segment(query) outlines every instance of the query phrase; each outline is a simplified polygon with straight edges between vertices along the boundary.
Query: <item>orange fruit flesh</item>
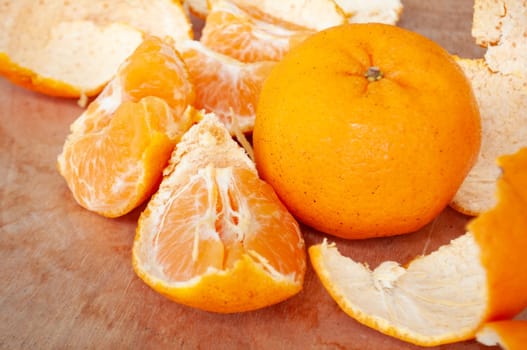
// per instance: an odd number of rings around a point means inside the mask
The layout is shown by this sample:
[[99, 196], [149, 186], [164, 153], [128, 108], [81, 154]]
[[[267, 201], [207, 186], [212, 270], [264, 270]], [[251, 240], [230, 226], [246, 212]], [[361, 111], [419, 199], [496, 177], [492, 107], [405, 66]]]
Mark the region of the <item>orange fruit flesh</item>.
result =
[[[69, 172], [64, 169], [63, 175], [73, 178], [69, 185], [79, 203], [89, 209], [108, 216], [120, 215], [130, 210], [147, 198], [151, 191], [148, 187], [154, 187], [159, 183], [163, 169], [169, 158], [175, 142], [165, 134], [165, 127], [174, 117], [166, 102], [156, 97], [147, 97], [136, 103], [129, 101], [123, 103], [113, 115], [102, 133], [91, 133], [75, 141], [70, 147], [66, 148], [62, 156], [69, 161], [67, 167], [74, 172]], [[92, 179], [93, 185], [78, 179]]]
[[213, 5], [205, 23], [200, 40], [204, 45], [216, 51], [244, 62], [271, 61], [279, 61], [290, 48], [303, 40], [315, 31], [304, 29], [289, 29], [287, 23], [278, 24], [265, 21], [263, 15], [259, 13], [249, 13], [227, 1], [219, 1]]
[[295, 294], [301, 289], [305, 270], [305, 258], [304, 243], [297, 223], [281, 203], [271, 187], [259, 179], [252, 163], [216, 117], [207, 116], [186, 134], [176, 148], [159, 189], [149, 203], [139, 220], [133, 251], [133, 262], [136, 273], [155, 290], [180, 303], [210, 311], [225, 313], [247, 311], [274, 304]]
[[191, 114], [184, 114], [185, 107], [193, 101], [194, 94], [182, 61], [170, 45], [152, 37], [145, 41], [123, 65], [115, 77], [98, 97], [89, 105], [87, 109], [71, 126], [71, 131], [58, 158], [58, 167], [78, 203], [88, 209], [110, 217], [120, 216], [135, 208], [153, 192], [161, 179], [162, 171], [168, 160], [175, 144], [179, 138], [192, 124]]
[[217, 53], [195, 41], [179, 42], [177, 46], [189, 70], [191, 80], [195, 87], [196, 95], [194, 106], [198, 109], [203, 109], [208, 112], [214, 112], [234, 135], [234, 127], [243, 132], [249, 132], [253, 129], [258, 97], [263, 83], [276, 63], [267, 61], [251, 63], [244, 63], [222, 54]]
[[367, 266], [342, 255], [334, 244], [323, 243], [309, 247], [309, 254], [311, 262], [324, 287], [344, 312], [358, 321], [387, 335], [421, 346], [432, 346], [460, 341], [471, 338], [481, 321], [484, 314], [484, 301], [486, 296], [484, 271], [477, 263], [478, 249], [471, 234], [459, 237], [448, 245], [429, 255], [415, 259], [404, 267], [393, 261], [385, 261], [372, 270]]
[[288, 262], [284, 257], [295, 256], [294, 247], [285, 240], [277, 240], [275, 231], [278, 227], [283, 233], [297, 230], [295, 221], [285, 214], [285, 208], [276, 209], [277, 200], [271, 188], [254, 176], [254, 172], [245, 169], [208, 167], [198, 171], [197, 175], [189, 179], [189, 183], [172, 195], [169, 204], [162, 213], [162, 225], [152, 238], [157, 245], [153, 247], [157, 255], [157, 264], [163, 267], [163, 274], [168, 281], [186, 281], [195, 276], [204, 274], [211, 268], [215, 270], [225, 270], [232, 269], [245, 253], [253, 259], [278, 272], [286, 275], [294, 273], [298, 262], [293, 260]]

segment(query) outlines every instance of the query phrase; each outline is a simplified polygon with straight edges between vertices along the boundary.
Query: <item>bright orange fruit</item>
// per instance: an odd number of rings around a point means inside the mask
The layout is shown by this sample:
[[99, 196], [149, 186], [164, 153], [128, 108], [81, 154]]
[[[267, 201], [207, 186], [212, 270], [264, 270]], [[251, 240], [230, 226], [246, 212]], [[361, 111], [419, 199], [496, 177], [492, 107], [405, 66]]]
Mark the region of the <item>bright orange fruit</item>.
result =
[[301, 291], [306, 265], [304, 243], [298, 224], [281, 203], [271, 187], [259, 178], [253, 164], [244, 151], [231, 137], [224, 125], [213, 115], [205, 115], [201, 121], [187, 132], [177, 146], [158, 191], [152, 198], [140, 218], [133, 248], [133, 265], [136, 272], [149, 286], [171, 299], [183, 304], [210, 311], [225, 313], [253, 310], [279, 302]]
[[[503, 173], [497, 184], [498, 203], [495, 207], [479, 216], [467, 225], [468, 232], [427, 256], [418, 257], [403, 267], [392, 261], [383, 262], [372, 271], [369, 267], [340, 254], [335, 244], [324, 243], [311, 246], [308, 251], [312, 264], [322, 283], [344, 312], [364, 324], [388, 335], [419, 345], [434, 346], [473, 338], [482, 326], [488, 322], [513, 318], [527, 307], [527, 260], [524, 255], [527, 250], [527, 166], [527, 147], [515, 154], [498, 159]], [[491, 324], [490, 329], [498, 333], [502, 341], [526, 345], [526, 324]], [[487, 336], [480, 334], [480, 338], [488, 340]]]
[[463, 72], [448, 52], [432, 41], [418, 34], [395, 26], [380, 24], [347, 24], [318, 32], [293, 49], [277, 64], [264, 84], [260, 96], [253, 136], [254, 155], [260, 175], [271, 184], [279, 196], [297, 219], [321, 231], [347, 238], [362, 238], [400, 234], [418, 230], [439, 214], [449, 203], [476, 159], [481, 139], [479, 110], [471, 86]]
[[174, 146], [181, 136], [192, 124], [191, 114], [183, 112], [194, 100], [194, 88], [190, 82], [184, 62], [174, 49], [171, 39], [165, 42], [155, 37], [148, 37], [120, 67], [116, 75], [99, 96], [91, 103], [83, 114], [72, 124], [70, 133], [58, 158], [58, 169], [66, 181], [75, 199], [81, 206], [105, 216], [114, 217], [125, 214], [140, 204], [155, 191]]
[[216, 51], [244, 62], [271, 61], [279, 61], [291, 47], [301, 42], [315, 31], [276, 21], [266, 21], [267, 17], [259, 11], [248, 12], [229, 1], [222, 0], [214, 3], [207, 17], [200, 40], [204, 45]]
[[195, 87], [196, 93], [195, 107], [210, 112], [214, 112], [234, 135], [236, 130], [249, 133], [253, 129], [258, 97], [263, 83], [276, 63], [267, 61], [251, 63], [244, 63], [222, 54], [213, 51], [197, 41], [190, 40], [178, 43], [177, 47], [183, 58], [189, 70], [191, 80]]

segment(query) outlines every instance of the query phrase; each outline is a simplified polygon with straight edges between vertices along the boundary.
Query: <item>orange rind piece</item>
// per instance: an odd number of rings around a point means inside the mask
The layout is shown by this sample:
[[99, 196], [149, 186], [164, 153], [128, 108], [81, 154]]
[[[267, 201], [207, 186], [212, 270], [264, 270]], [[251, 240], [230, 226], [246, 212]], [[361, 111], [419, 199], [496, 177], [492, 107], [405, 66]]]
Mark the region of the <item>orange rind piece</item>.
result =
[[474, 12], [472, 34], [478, 44], [487, 48], [485, 55], [485, 60], [492, 71], [523, 76], [527, 76], [527, 42], [526, 38], [527, 28], [527, 6], [523, 0], [476, 0], [474, 3]]
[[497, 178], [501, 172], [493, 161], [499, 156], [514, 153], [523, 147], [527, 147], [527, 116], [524, 112], [527, 108], [527, 41], [525, 35], [527, 31], [527, 5], [520, 0], [503, 1], [475, 0], [472, 33], [477, 43], [487, 48], [484, 59], [474, 59], [456, 58], [471, 83], [477, 99], [482, 121], [482, 135], [481, 150], [476, 163], [453, 199], [452, 208], [469, 215], [476, 215], [492, 208], [495, 202], [494, 194]]
[[326, 241], [309, 247], [309, 254], [313, 266], [323, 285], [344, 312], [358, 321], [385, 334], [422, 346], [434, 346], [474, 338], [481, 326], [488, 322], [512, 318], [527, 307], [527, 262], [524, 255], [527, 250], [527, 168], [527, 147], [513, 155], [500, 157], [499, 164], [503, 172], [498, 182], [497, 203], [495, 207], [479, 216], [468, 224], [466, 233], [431, 254], [417, 258], [404, 267], [395, 262], [384, 262], [373, 270], [366, 266], [340, 254], [336, 246]]
[[499, 321], [487, 323], [477, 332], [476, 339], [480, 343], [489, 346], [494, 346], [498, 345], [505, 350], [524, 350], [527, 344], [527, 320], [506, 320], [504, 321]]
[[[234, 4], [253, 14], [254, 12], [254, 16], [265, 19], [268, 22], [272, 22], [283, 25], [288, 25], [293, 28], [298, 28], [309, 29], [317, 31], [345, 23], [346, 18], [344, 13], [334, 0], [265, 0], [261, 1], [245, 0], [229, 0]], [[218, 0], [210, 0], [211, 5]]]
[[400, 0], [370, 0], [366, 1], [362, 0], [334, 0], [342, 10], [347, 18], [347, 21], [351, 23], [367, 23], [372, 22], [388, 24], [395, 24], [399, 21], [403, 8], [403, 6]]
[[165, 0], [146, 1], [142, 0], [133, 2], [122, 0], [108, 2], [99, 0], [82, 0], [66, 2], [57, 0], [45, 1], [18, 0], [9, 1], [1, 6], [5, 19], [0, 24], [0, 74], [13, 82], [26, 88], [53, 96], [68, 97], [96, 96], [113, 76], [122, 62], [129, 56], [142, 41], [145, 35], [163, 37], [167, 36], [177, 40], [187, 40], [192, 38], [191, 23], [179, 1]]

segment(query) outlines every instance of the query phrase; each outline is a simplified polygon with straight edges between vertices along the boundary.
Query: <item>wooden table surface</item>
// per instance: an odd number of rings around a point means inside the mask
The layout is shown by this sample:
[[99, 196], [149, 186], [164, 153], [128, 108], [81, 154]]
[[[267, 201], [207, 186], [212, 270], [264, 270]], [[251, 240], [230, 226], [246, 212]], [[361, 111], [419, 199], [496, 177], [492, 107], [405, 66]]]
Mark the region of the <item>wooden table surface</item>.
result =
[[[56, 169], [55, 163], [71, 123], [81, 112], [75, 101], [52, 98], [24, 90], [0, 78], [0, 349], [7, 349], [168, 349], [376, 349], [415, 349], [419, 348], [381, 334], [358, 323], [344, 314], [328, 295], [309, 265], [303, 292], [280, 304], [260, 310], [241, 314], [221, 315], [200, 311], [171, 302], [147, 287], [134, 273], [131, 266], [131, 249], [136, 222], [141, 209], [117, 219], [104, 218], [78, 207]], [[399, 25], [419, 32], [437, 41], [452, 53], [466, 57], [481, 57], [484, 51], [475, 45], [470, 35], [472, 16], [472, 1], [442, 1], [404, 0], [405, 10]], [[447, 208], [433, 223], [416, 233], [398, 237], [360, 241], [336, 240], [344, 253], [373, 267], [387, 259], [405, 262], [419, 254], [427, 253], [463, 233], [467, 218]], [[440, 346], [436, 349], [489, 349], [473, 341]], [[307, 245], [321, 241], [324, 236], [309, 229], [303, 228]]]

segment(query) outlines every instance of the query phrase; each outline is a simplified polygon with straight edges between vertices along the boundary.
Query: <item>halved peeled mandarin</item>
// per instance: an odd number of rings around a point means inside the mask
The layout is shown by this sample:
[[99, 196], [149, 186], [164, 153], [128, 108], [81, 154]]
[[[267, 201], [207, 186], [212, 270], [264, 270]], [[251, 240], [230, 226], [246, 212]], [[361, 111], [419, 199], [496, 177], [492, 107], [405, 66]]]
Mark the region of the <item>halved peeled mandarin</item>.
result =
[[340, 254], [335, 244], [325, 242], [309, 247], [309, 254], [315, 270], [324, 286], [343, 311], [360, 322], [385, 334], [419, 345], [432, 346], [474, 338], [480, 327], [488, 322], [512, 318], [527, 307], [527, 262], [524, 255], [527, 250], [527, 170], [527, 147], [513, 155], [502, 157], [498, 160], [503, 172], [498, 182], [498, 203], [494, 208], [482, 214], [467, 225], [467, 233], [429, 255], [417, 258], [404, 267], [395, 262], [384, 262], [373, 270], [366, 266]]
[[64, 178], [76, 201], [87, 209], [109, 217], [124, 215], [139, 205], [155, 191], [161, 179], [163, 170], [175, 145], [182, 135], [194, 122], [192, 113], [185, 111], [190, 103], [194, 103], [194, 89], [183, 61], [174, 49], [172, 40], [164, 41], [154, 37], [148, 37], [120, 67], [116, 75], [103, 91], [70, 127], [70, 133], [65, 142], [57, 163], [59, 172]]
[[177, 145], [158, 191], [152, 198], [140, 218], [133, 247], [133, 266], [138, 276], [154, 290], [179, 303], [209, 311], [224, 313], [248, 311], [271, 305], [287, 299], [301, 290], [306, 267], [304, 242], [297, 222], [281, 203], [271, 187], [260, 179], [253, 164], [244, 151], [232, 138], [225, 126], [213, 115], [205, 115], [200, 122], [191, 128]]

